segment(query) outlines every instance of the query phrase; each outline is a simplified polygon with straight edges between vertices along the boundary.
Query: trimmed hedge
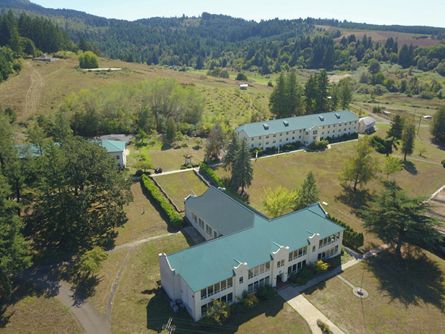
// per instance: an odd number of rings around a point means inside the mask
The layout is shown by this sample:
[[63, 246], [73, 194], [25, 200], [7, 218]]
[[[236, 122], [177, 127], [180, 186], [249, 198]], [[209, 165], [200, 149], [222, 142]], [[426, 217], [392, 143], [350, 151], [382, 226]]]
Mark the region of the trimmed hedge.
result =
[[335, 223], [345, 228], [345, 230], [343, 234], [343, 244], [348, 247], [357, 250], [364, 245], [364, 237], [363, 233], [360, 233], [355, 231], [348, 225], [334, 217], [330, 216], [329, 215], [329, 219], [333, 221]]
[[141, 185], [144, 192], [147, 196], [155, 202], [156, 206], [161, 213], [167, 218], [169, 224], [175, 227], [181, 227], [183, 220], [181, 216], [175, 209], [171, 204], [165, 197], [164, 195], [154, 183], [147, 175], [142, 175], [141, 180]]
[[224, 187], [224, 183], [210, 166], [203, 162], [200, 166], [199, 170], [200, 174], [206, 178], [212, 184], [217, 187]]

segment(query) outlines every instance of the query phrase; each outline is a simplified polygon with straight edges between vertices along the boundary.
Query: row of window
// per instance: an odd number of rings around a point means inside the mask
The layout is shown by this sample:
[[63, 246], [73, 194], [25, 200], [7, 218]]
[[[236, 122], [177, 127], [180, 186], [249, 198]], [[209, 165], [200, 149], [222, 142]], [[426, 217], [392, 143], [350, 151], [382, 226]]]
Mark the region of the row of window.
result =
[[289, 262], [295, 259], [303, 256], [307, 254], [307, 246], [306, 246], [299, 249], [289, 253]]
[[266, 277], [261, 279], [255, 282], [248, 285], [248, 293], [252, 293], [256, 291], [261, 287], [265, 286], [270, 285], [270, 277], [268, 276]]
[[280, 268], [284, 266], [284, 259], [283, 259], [277, 262], [277, 268]]
[[302, 260], [304, 261], [299, 262], [288, 267], [288, 275], [295, 273], [301, 269], [306, 265], [306, 260]]
[[207, 312], [207, 311], [212, 305], [215, 300], [221, 301], [224, 302], [231, 304], [233, 301], [233, 293], [229, 293], [229, 294], [223, 296], [219, 298], [213, 300], [206, 304], [201, 306], [201, 312], [202, 316], [205, 316]]
[[326, 259], [331, 257], [337, 253], [338, 251], [338, 245], [336, 245], [336, 246], [332, 248], [327, 251], [322, 252], [318, 254], [318, 260], [322, 259]]
[[209, 225], [205, 224], [205, 223], [202, 219], [197, 217], [193, 212], [192, 216], [195, 223], [199, 225], [200, 228], [204, 231], [210, 236], [214, 235], [213, 236], [213, 238], [217, 238], [218, 237], [218, 233], [212, 229]]
[[270, 270], [270, 262], [266, 262], [266, 263], [259, 265], [253, 268], [248, 271], [248, 279], [250, 279], [264, 273], [265, 272]]
[[325, 247], [325, 246], [335, 242], [340, 238], [340, 233], [336, 233], [336, 234], [331, 235], [325, 238], [320, 240], [319, 243], [319, 248]]
[[232, 287], [233, 285], [233, 280], [234, 279], [231, 278], [227, 279], [212, 285], [206, 288], [201, 290], [201, 299], [205, 299], [219, 292]]

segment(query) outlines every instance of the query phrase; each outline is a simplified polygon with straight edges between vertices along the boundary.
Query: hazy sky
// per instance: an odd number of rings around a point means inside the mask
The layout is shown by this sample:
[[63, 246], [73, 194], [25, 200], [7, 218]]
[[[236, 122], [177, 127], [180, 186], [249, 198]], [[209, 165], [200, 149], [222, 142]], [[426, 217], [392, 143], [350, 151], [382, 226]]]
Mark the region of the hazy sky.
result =
[[186, 0], [30, 0], [46, 7], [55, 8], [69, 8], [83, 11], [100, 16], [132, 20], [142, 18], [157, 16], [180, 16], [184, 14], [189, 16], [198, 15], [205, 11], [210, 13], [223, 14], [250, 19], [258, 20], [278, 17], [283, 18], [315, 17], [343, 19], [358, 22], [385, 24], [420, 25], [425, 25], [445, 27], [445, 0], [310, 0]]

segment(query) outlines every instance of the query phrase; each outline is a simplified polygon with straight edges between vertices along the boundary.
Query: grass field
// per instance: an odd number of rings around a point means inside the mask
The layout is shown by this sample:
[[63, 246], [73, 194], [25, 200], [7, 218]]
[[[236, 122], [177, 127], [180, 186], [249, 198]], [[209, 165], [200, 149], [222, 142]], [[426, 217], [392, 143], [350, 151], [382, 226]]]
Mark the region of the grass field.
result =
[[354, 296], [351, 288], [337, 278], [333, 278], [318, 286], [304, 295], [333, 322], [347, 333], [367, 334], [374, 333], [445, 333], [445, 261], [425, 251], [425, 257], [416, 258], [405, 260], [401, 263], [394, 259], [393, 255], [384, 253], [363, 263], [357, 265], [340, 274], [354, 285], [363, 287], [369, 294], [368, 298], [360, 299]]
[[168, 195], [170, 199], [180, 211], [184, 211], [184, 200], [187, 196], [192, 195], [200, 195], [207, 190], [207, 185], [192, 171], [184, 172], [165, 175], [155, 176], [154, 179]]
[[118, 245], [156, 235], [167, 233], [167, 225], [158, 212], [148, 200], [143, 193], [139, 183], [134, 183], [131, 187], [131, 191], [133, 196], [133, 200], [125, 209], [128, 220], [123, 226], [117, 229], [118, 234], [115, 240], [115, 244]]
[[[344, 163], [353, 152], [355, 147], [355, 141], [333, 145], [331, 149], [324, 152], [299, 152], [286, 155], [276, 156], [258, 160], [253, 162], [254, 176], [252, 184], [247, 190], [250, 204], [258, 210], [263, 211], [263, 202], [266, 192], [281, 185], [290, 189], [294, 189], [300, 186], [309, 171], [314, 173], [320, 192], [320, 201], [329, 203], [324, 208], [331, 214], [349, 224], [358, 231], [364, 231], [361, 220], [357, 217], [355, 211], [347, 203], [349, 199], [342, 196], [342, 189], [339, 179], [339, 175]], [[443, 151], [428, 142], [430, 138], [427, 128], [421, 128], [420, 136], [416, 142], [417, 147], [413, 156], [408, 158], [412, 163], [411, 168], [395, 174], [395, 179], [410, 195], [422, 196], [426, 198], [445, 183], [445, 171], [439, 162], [443, 157]], [[380, 188], [379, 180], [374, 180], [367, 186], [371, 195]], [[367, 245], [378, 241], [373, 235], [365, 234], [365, 241]], [[419, 157], [418, 151], [423, 145], [426, 149], [425, 157]], [[374, 156], [381, 162], [385, 156], [375, 153]], [[386, 125], [382, 125], [380, 131], [384, 134]], [[225, 176], [226, 172], [219, 170], [220, 175]]]
[[33, 296], [29, 296], [20, 300], [19, 302], [8, 308], [7, 314], [11, 315], [7, 324], [4, 328], [0, 327], [0, 333], [5, 334], [73, 334], [82, 333], [82, 329], [72, 316], [67, 308], [54, 298], [50, 298]]

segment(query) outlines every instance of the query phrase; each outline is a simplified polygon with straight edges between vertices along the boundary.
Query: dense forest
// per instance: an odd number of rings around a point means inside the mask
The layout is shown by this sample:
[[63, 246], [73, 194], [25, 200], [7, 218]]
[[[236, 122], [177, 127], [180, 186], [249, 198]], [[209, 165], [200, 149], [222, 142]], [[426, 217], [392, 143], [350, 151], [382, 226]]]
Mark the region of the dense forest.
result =
[[[398, 40], [390, 37], [385, 41], [375, 41], [369, 36], [356, 37], [355, 35], [343, 36], [338, 28], [393, 31], [420, 34], [443, 40], [445, 28], [406, 26], [391, 26], [364, 24], [342, 21], [312, 18], [288, 20], [273, 19], [258, 22], [235, 18], [229, 16], [204, 13], [198, 17], [153, 18], [130, 21], [103, 18], [72, 10], [47, 9], [24, 0], [8, 0], [0, 4], [0, 8], [11, 8], [19, 12], [31, 12], [48, 17], [66, 31], [82, 50], [90, 50], [108, 57], [134, 62], [201, 69], [228, 68], [239, 71], [243, 70], [256, 71], [265, 74], [283, 71], [293, 68], [355, 70], [360, 64], [366, 64], [371, 59], [400, 65], [405, 68], [413, 66], [423, 70], [435, 70], [444, 74], [445, 44], [440, 44], [433, 47], [415, 47], [411, 45], [399, 45]], [[335, 27], [327, 30], [320, 26]]]

